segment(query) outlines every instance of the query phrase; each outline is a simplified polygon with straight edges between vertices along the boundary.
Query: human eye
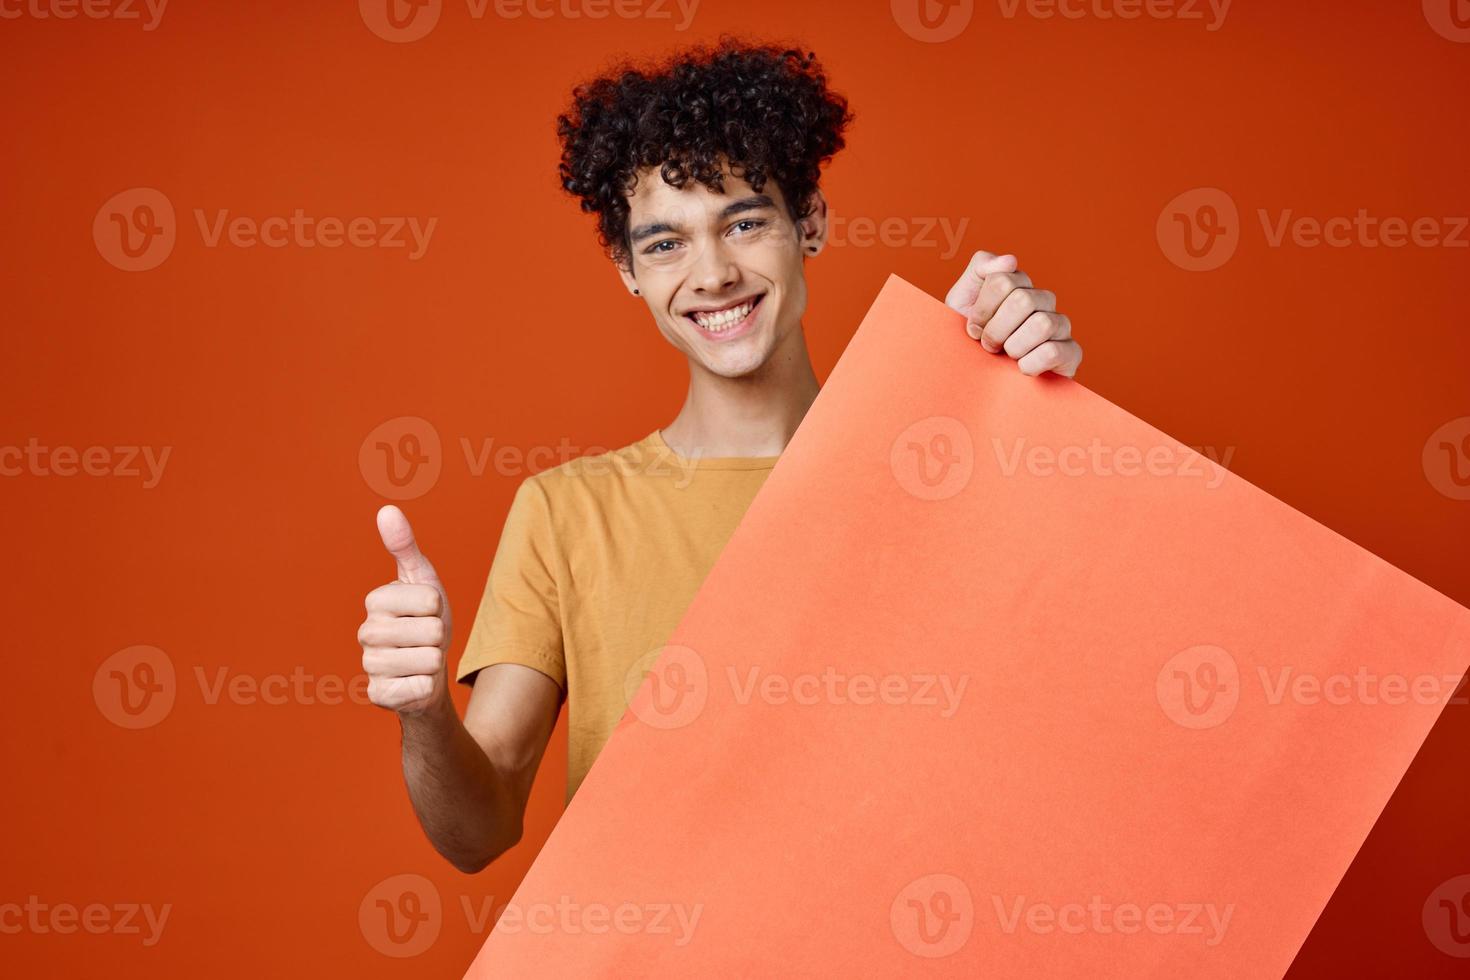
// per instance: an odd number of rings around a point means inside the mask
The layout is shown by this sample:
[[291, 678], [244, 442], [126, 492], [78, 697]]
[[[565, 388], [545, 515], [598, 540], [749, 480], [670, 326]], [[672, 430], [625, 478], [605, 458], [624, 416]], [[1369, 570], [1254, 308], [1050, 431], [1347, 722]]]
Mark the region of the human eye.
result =
[[743, 228], [746, 231], [753, 231], [765, 226], [768, 222], [765, 219], [753, 218], [739, 220], [732, 228], [733, 231], [739, 231]]
[[654, 243], [644, 250], [644, 254], [658, 256], [667, 255], [676, 248], [678, 243], [672, 239], [665, 239]]

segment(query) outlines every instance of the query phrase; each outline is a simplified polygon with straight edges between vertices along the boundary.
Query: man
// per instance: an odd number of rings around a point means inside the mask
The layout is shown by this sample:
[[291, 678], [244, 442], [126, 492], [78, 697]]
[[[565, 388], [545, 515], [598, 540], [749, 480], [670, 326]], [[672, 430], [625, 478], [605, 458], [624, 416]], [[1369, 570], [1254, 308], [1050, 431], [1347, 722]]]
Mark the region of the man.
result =
[[[460, 870], [475, 873], [520, 840], [528, 793], [564, 699], [569, 711], [569, 800], [627, 705], [627, 688], [667, 638], [818, 392], [800, 320], [807, 304], [804, 263], [822, 251], [827, 235], [827, 204], [818, 186], [819, 169], [844, 145], [842, 132], [852, 118], [845, 99], [830, 91], [814, 55], [725, 41], [715, 47], [690, 50], [650, 69], [625, 68], [576, 89], [572, 110], [559, 118], [562, 185], [599, 219], [599, 237], [630, 294], [641, 298], [662, 335], [687, 358], [690, 381], [684, 405], [672, 423], [615, 452], [575, 460], [523, 480], [510, 507], [479, 611], [456, 675], [473, 690], [462, 722], [449, 697], [445, 655], [451, 639], [450, 611], [441, 584], [396, 506], [378, 512], [379, 534], [398, 565], [398, 579], [369, 593], [359, 637], [372, 701], [397, 713], [402, 729], [404, 771], [415, 811], [433, 845]], [[1082, 356], [1051, 293], [1034, 288], [1012, 256], [977, 252], [946, 298], [986, 350], [1011, 356], [1023, 373], [1073, 375]]]

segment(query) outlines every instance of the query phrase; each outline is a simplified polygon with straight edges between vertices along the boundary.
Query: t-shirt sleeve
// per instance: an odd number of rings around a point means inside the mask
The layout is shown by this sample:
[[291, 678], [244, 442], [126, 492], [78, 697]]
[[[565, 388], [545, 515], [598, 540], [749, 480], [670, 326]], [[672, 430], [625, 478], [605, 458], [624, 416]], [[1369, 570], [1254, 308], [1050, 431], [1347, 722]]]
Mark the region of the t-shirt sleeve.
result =
[[522, 480], [510, 505], [480, 604], [455, 676], [460, 682], [471, 683], [476, 672], [492, 664], [517, 663], [542, 671], [566, 691], [566, 669], [558, 579], [559, 560], [548, 498], [544, 488], [534, 476]]

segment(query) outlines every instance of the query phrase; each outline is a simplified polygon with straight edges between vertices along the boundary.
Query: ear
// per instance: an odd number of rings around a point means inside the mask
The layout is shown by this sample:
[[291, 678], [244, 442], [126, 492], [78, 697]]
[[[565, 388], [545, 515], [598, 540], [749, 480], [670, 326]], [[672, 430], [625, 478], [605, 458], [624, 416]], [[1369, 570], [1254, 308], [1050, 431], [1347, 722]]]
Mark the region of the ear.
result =
[[798, 223], [799, 245], [804, 258], [816, 256], [825, 246], [829, 228], [827, 203], [821, 190], [815, 190], [810, 200], [812, 211]]
[[632, 271], [632, 263], [630, 258], [621, 261], [614, 259], [614, 265], [624, 286], [630, 294], [637, 295], [640, 288]]

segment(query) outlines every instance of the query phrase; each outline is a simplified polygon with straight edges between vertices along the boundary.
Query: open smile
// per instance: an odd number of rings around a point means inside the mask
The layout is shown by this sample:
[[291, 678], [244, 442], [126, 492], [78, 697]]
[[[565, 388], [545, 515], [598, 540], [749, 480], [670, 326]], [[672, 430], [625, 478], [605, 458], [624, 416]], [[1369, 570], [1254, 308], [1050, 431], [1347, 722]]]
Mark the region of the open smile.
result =
[[707, 338], [725, 341], [749, 331], [755, 320], [755, 312], [766, 294], [759, 294], [722, 307], [688, 311], [685, 315]]

